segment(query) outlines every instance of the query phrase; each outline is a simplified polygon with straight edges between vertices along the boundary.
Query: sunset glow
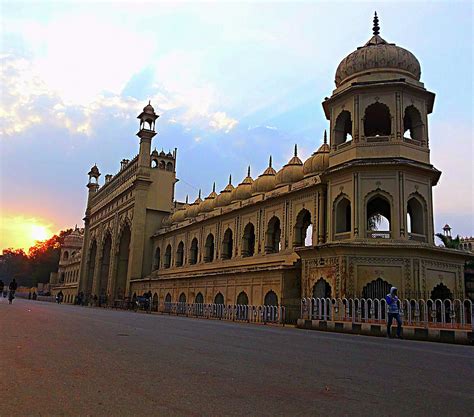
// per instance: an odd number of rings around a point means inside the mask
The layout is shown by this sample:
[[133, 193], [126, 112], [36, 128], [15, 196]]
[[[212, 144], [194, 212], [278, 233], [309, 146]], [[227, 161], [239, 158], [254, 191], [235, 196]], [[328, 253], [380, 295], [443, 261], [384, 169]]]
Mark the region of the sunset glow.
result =
[[48, 223], [46, 220], [32, 217], [16, 216], [3, 216], [0, 220], [0, 249], [2, 250], [6, 248], [23, 249], [26, 251], [38, 241], [46, 240], [51, 237], [54, 233], [52, 230], [53, 225]]

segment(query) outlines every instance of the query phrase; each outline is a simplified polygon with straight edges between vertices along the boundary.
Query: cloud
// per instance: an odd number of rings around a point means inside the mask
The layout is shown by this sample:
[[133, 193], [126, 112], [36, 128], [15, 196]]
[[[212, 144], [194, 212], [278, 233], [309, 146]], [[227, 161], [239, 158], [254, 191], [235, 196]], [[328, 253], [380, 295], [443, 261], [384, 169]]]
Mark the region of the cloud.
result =
[[210, 115], [209, 126], [214, 130], [222, 130], [226, 133], [230, 133], [228, 132], [233, 129], [238, 123], [238, 121], [234, 119], [227, 116], [225, 112], [216, 112]]

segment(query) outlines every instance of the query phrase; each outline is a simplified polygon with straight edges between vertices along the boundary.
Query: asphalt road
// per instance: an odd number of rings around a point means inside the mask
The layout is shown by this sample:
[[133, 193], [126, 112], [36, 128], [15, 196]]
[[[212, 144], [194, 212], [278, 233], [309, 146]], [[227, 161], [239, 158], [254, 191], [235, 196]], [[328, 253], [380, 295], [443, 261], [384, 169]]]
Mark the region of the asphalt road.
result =
[[0, 417], [26, 416], [354, 416], [474, 416], [474, 351], [473, 347], [327, 333], [305, 330], [163, 316], [61, 305], [15, 299], [13, 306], [0, 299]]

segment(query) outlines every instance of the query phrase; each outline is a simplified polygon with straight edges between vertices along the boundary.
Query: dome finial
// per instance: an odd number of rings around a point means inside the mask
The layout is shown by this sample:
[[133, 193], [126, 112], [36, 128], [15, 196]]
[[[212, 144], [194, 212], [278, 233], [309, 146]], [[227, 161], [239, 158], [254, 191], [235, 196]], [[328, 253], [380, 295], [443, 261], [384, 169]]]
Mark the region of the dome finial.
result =
[[327, 145], [327, 132], [325, 128], [324, 133], [324, 141], [323, 139], [325, 145], [326, 143]]
[[232, 183], [232, 176], [230, 173], [229, 178], [229, 185], [233, 184]]
[[297, 144], [295, 144], [294, 149], [294, 156], [297, 157]]
[[272, 165], [272, 157], [270, 154], [269, 161], [269, 166], [271, 169]]
[[250, 164], [248, 167], [247, 177], [250, 177]]
[[379, 35], [380, 32], [379, 21], [376, 11], [375, 10], [373, 21], [373, 35]]
[[186, 199], [185, 203], [188, 204], [188, 193], [186, 196]]
[[213, 190], [212, 190], [214, 194], [215, 192], [215, 188], [216, 184], [214, 181], [213, 186]]
[[201, 199], [201, 189], [199, 189], [198, 198]]

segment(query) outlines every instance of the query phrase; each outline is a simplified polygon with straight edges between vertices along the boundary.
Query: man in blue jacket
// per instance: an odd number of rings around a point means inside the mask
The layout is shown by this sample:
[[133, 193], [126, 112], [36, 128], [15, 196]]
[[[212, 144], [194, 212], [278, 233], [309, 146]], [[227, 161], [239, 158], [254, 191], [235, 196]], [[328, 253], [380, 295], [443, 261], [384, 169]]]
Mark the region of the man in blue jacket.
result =
[[390, 292], [385, 298], [387, 303], [388, 309], [387, 335], [387, 337], [391, 337], [391, 327], [393, 319], [395, 318], [397, 322], [397, 338], [401, 338], [401, 334], [402, 322], [400, 316], [399, 308], [398, 303], [399, 299], [397, 295], [397, 287], [391, 287]]

